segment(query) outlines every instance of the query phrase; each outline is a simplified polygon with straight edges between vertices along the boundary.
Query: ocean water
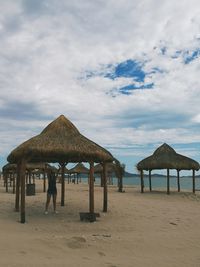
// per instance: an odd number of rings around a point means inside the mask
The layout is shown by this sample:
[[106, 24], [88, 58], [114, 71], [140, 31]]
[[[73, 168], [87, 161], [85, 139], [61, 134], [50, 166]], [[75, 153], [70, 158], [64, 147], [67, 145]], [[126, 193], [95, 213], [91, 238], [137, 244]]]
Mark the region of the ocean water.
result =
[[[151, 182], [152, 186], [152, 190], [158, 188], [167, 188], [167, 177], [152, 177]], [[192, 192], [193, 184], [192, 177], [180, 177], [180, 189], [184, 189], [191, 190]], [[124, 178], [124, 185], [131, 185], [140, 186], [140, 179], [139, 177], [137, 178]], [[178, 188], [177, 183], [177, 178], [174, 177], [170, 177], [170, 188], [176, 189]], [[200, 178], [195, 178], [195, 186], [196, 190], [200, 190]], [[149, 179], [145, 177], [144, 180], [144, 185], [147, 190], [149, 190]]]
[[[152, 190], [158, 188], [167, 188], [167, 177], [162, 177], [164, 176], [158, 177], [160, 176], [156, 177], [152, 177], [151, 182], [152, 186]], [[180, 189], [186, 189], [190, 191], [192, 191], [193, 185], [192, 177], [180, 177]], [[123, 183], [124, 187], [127, 186], [139, 186], [140, 188], [140, 177], [127, 177], [129, 178], [124, 177], [123, 179]], [[175, 177], [170, 177], [170, 188], [175, 189], [177, 189], [177, 178]], [[200, 190], [200, 178], [198, 177], [199, 178], [195, 178], [195, 186], [196, 190]], [[148, 177], [145, 177], [144, 180], [144, 185], [146, 190], [149, 190], [149, 181]], [[117, 178], [113, 178], [112, 181], [113, 181], [113, 185], [116, 185], [116, 187], [118, 182]], [[100, 180], [99, 178], [95, 178], [95, 184], [100, 184]], [[86, 181], [86, 179], [82, 179], [85, 183]]]

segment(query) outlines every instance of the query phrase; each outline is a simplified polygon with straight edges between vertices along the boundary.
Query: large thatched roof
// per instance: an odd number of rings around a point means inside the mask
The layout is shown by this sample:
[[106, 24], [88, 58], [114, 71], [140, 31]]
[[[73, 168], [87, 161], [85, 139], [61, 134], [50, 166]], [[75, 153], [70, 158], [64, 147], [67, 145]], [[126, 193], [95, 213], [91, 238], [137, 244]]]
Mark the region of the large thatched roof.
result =
[[24, 158], [30, 162], [39, 162], [43, 161], [48, 162], [88, 162], [92, 161], [97, 162], [111, 162], [113, 159], [112, 155], [105, 149], [83, 136], [73, 124], [63, 115], [62, 115], [52, 122], [38, 135], [21, 144], [17, 148], [12, 151], [8, 157], [8, 161], [11, 163], [15, 163]]
[[78, 163], [76, 166], [68, 170], [70, 171], [67, 172], [71, 173], [86, 174], [90, 173], [89, 172], [89, 169], [85, 167], [82, 163]]
[[157, 148], [154, 153], [150, 156], [144, 159], [137, 164], [137, 169], [139, 170], [143, 170], [164, 169], [170, 169], [185, 170], [189, 170], [193, 169], [198, 171], [200, 167], [199, 163], [194, 160], [179, 154], [171, 147], [168, 144], [164, 143], [164, 144]]

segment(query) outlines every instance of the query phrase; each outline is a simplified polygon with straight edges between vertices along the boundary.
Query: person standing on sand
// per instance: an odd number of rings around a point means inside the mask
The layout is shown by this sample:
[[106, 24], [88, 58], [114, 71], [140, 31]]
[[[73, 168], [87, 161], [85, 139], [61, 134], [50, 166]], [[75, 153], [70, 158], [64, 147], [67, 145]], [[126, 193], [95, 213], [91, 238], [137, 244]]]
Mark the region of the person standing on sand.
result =
[[56, 180], [56, 176], [54, 172], [50, 169], [47, 174], [48, 176], [48, 184], [47, 197], [45, 209], [45, 214], [48, 214], [48, 208], [50, 203], [51, 197], [52, 195], [53, 202], [53, 206], [55, 214], [56, 213], [58, 213], [56, 209], [56, 201], [57, 195]]

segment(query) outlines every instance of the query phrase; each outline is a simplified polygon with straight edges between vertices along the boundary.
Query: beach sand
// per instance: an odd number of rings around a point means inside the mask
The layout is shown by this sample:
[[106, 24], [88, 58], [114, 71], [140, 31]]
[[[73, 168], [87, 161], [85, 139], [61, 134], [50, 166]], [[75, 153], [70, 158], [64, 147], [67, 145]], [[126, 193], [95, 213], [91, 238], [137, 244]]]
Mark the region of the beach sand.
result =
[[51, 202], [48, 216], [43, 213], [47, 194], [42, 192], [42, 180], [36, 180], [36, 196], [26, 196], [26, 224], [19, 223], [20, 214], [14, 211], [15, 195], [10, 191], [6, 194], [2, 179], [0, 181], [0, 266], [20, 266], [38, 266], [101, 267], [142, 267], [146, 266], [151, 267], [157, 266], [162, 267], [200, 267], [200, 193], [194, 194], [186, 192], [173, 192], [169, 195], [162, 191], [140, 193], [139, 187], [125, 187], [125, 193], [119, 193], [114, 186], [108, 188], [108, 213], [102, 213], [103, 192], [102, 187], [95, 186], [95, 212], [100, 212], [100, 216], [95, 223], [80, 222], [79, 213], [88, 211], [88, 184], [66, 184], [65, 207], [60, 207], [60, 184], [57, 185], [58, 191], [58, 198], [57, 205], [59, 214], [53, 214]]

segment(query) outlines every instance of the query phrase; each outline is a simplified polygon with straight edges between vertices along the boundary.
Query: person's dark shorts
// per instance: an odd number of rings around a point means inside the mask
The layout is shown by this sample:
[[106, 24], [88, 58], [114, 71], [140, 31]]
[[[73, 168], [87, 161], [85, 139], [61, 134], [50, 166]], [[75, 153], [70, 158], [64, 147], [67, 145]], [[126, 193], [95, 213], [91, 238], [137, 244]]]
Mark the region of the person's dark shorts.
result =
[[49, 189], [47, 190], [47, 194], [52, 195], [56, 195], [57, 193], [57, 189], [56, 188], [54, 189]]

